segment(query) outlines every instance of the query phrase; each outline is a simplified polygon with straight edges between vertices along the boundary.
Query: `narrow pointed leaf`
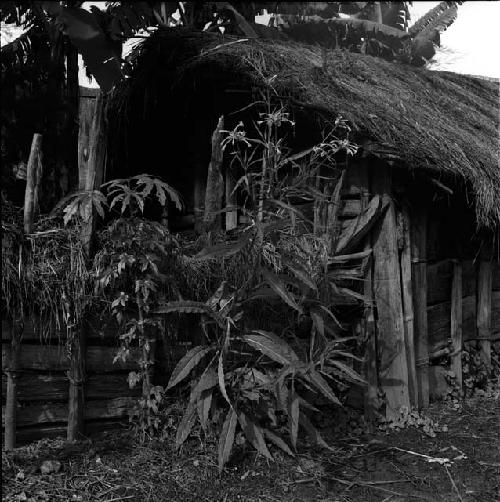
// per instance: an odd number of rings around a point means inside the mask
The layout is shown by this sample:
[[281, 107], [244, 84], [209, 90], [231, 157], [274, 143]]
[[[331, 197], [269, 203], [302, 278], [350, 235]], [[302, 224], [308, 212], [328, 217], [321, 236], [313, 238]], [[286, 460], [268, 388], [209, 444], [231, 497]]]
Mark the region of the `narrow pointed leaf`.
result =
[[219, 471], [221, 471], [229, 459], [231, 451], [233, 446], [237, 421], [237, 416], [236, 411], [232, 408], [230, 408], [227, 414], [224, 422], [219, 440], [218, 451], [218, 461]]
[[340, 361], [336, 360], [330, 360], [329, 359], [328, 364], [336, 366], [339, 370], [345, 374], [352, 380], [358, 383], [362, 384], [366, 384], [367, 382], [354, 370], [344, 363]]
[[322, 437], [318, 430], [314, 427], [306, 415], [302, 412], [300, 412], [299, 421], [302, 426], [306, 431], [310, 437], [317, 445], [331, 450], [332, 449], [325, 441]]
[[212, 390], [207, 390], [202, 392], [196, 405], [199, 419], [203, 430], [207, 429], [208, 418], [213, 396]]
[[218, 381], [218, 377], [217, 373], [214, 368], [210, 367], [211, 368], [207, 368], [196, 385], [193, 389], [190, 396], [190, 401], [193, 402], [197, 400], [203, 392], [210, 389], [216, 385]]
[[311, 318], [316, 329], [321, 336], [324, 337], [325, 335], [324, 319], [323, 318], [319, 311], [312, 309], [311, 308], [310, 314]]
[[308, 379], [314, 386], [318, 390], [326, 397], [335, 404], [341, 406], [341, 403], [335, 394], [334, 394], [326, 380], [316, 371], [313, 369], [303, 376]]
[[296, 456], [295, 455], [290, 448], [283, 439], [268, 429], [263, 429], [264, 435], [276, 446], [292, 457]]
[[299, 415], [300, 410], [299, 407], [299, 397], [295, 392], [290, 398], [288, 408], [288, 420], [291, 442], [294, 449], [296, 449], [297, 437], [298, 437]]
[[270, 460], [274, 460], [269, 451], [265, 442], [263, 434], [262, 429], [253, 422], [242, 412], [240, 412], [238, 418], [239, 422], [244, 434], [252, 446], [261, 454]]
[[178, 448], [182, 445], [189, 435], [195, 422], [196, 418], [196, 403], [189, 403], [187, 407], [179, 425], [178, 426], [175, 440], [176, 448]]
[[312, 278], [303, 270], [296, 266], [288, 265], [289, 270], [294, 274], [294, 276], [309, 288], [316, 291], [317, 290], [317, 286]]
[[290, 365], [295, 362], [299, 362], [298, 356], [286, 342], [274, 334], [263, 330], [254, 330], [253, 332], [243, 335], [241, 339], [273, 360], [284, 365]]
[[167, 388], [167, 390], [171, 388], [176, 385], [189, 375], [189, 374], [196, 366], [207, 353], [214, 349], [210, 347], [206, 347], [198, 346], [190, 350], [179, 362], [175, 368], [170, 378]]
[[291, 307], [296, 310], [300, 313], [303, 313], [303, 310], [296, 302], [293, 294], [292, 294], [287, 290], [285, 285], [281, 279], [274, 273], [264, 269], [262, 273], [265, 280], [269, 285], [283, 300], [286, 303]]
[[223, 396], [229, 405], [232, 407], [232, 405], [227, 393], [225, 383], [225, 378], [223, 364], [223, 355], [221, 351], [219, 358], [218, 367], [218, 379], [219, 387]]

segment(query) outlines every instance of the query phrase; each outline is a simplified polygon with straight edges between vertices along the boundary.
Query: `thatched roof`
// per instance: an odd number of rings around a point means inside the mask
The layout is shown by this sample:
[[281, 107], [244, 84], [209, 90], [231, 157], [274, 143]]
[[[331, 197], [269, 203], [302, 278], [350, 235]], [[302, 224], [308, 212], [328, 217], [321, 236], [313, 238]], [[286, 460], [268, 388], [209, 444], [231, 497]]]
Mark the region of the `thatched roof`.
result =
[[215, 74], [229, 73], [240, 76], [240, 80], [259, 85], [268, 85], [268, 78], [275, 76], [271, 85], [280, 93], [290, 97], [292, 107], [301, 106], [331, 118], [341, 115], [350, 122], [359, 136], [371, 140], [379, 154], [397, 161], [401, 165], [410, 169], [428, 170], [465, 181], [474, 194], [478, 223], [491, 227], [500, 224], [499, 109], [499, 84], [449, 72], [435, 72], [364, 55], [341, 51], [327, 51], [318, 47], [288, 42], [265, 40], [241, 40], [226, 36], [172, 29], [160, 31], [141, 44], [135, 53], [133, 78], [139, 86], [142, 78], [151, 78], [151, 69], [160, 66], [167, 67], [173, 83], [188, 82], [209, 71]]

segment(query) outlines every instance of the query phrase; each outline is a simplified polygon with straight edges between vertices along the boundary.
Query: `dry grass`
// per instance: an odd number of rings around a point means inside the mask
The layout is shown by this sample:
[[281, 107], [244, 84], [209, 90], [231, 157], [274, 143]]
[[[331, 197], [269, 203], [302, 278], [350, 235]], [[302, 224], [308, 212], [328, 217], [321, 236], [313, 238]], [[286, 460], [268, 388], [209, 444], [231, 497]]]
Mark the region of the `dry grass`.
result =
[[110, 105], [115, 113], [125, 113], [128, 99], [138, 99], [143, 94], [160, 87], [163, 93], [170, 89], [174, 100], [200, 89], [200, 84], [211, 77], [216, 85], [246, 82], [250, 85], [272, 86], [278, 94], [289, 97], [291, 108], [301, 108], [330, 120], [340, 114], [349, 121], [360, 136], [378, 142], [391, 157], [396, 156], [407, 169], [427, 169], [467, 183], [475, 197], [478, 223], [492, 227], [500, 222], [500, 176], [498, 166], [499, 84], [448, 72], [433, 72], [368, 56], [336, 50], [325, 53], [319, 48], [295, 43], [264, 40], [241, 40], [236, 43], [234, 38], [175, 29], [159, 31], [140, 45], [133, 57], [133, 77], [116, 90]]

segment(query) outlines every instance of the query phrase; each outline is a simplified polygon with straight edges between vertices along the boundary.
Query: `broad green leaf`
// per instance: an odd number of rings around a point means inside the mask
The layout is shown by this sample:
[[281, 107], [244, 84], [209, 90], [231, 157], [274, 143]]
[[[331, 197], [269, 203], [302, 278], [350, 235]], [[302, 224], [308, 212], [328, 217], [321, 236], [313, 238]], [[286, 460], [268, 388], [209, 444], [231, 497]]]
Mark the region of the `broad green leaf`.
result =
[[212, 401], [213, 394], [212, 390], [206, 390], [201, 393], [196, 404], [197, 408], [198, 415], [202, 428], [206, 431], [208, 421], [209, 413]]
[[231, 451], [233, 446], [237, 421], [237, 415], [235, 410], [231, 407], [227, 414], [224, 422], [219, 440], [218, 449], [218, 461], [219, 471], [221, 471], [229, 459]]
[[189, 375], [188, 374], [192, 371], [205, 355], [213, 349], [210, 347], [197, 346], [190, 350], [179, 362], [176, 366], [170, 378], [167, 388], [167, 390], [171, 388], [176, 385]]
[[284, 302], [297, 311], [302, 314], [304, 310], [296, 302], [293, 294], [292, 294], [287, 290], [285, 285], [281, 279], [275, 274], [269, 270], [263, 269], [262, 273], [265, 280], [276, 293], [282, 298]]
[[322, 437], [318, 430], [314, 427], [306, 415], [302, 412], [300, 412], [299, 421], [302, 426], [306, 431], [313, 441], [319, 446], [332, 450], [332, 449], [325, 441]]
[[299, 358], [290, 346], [283, 340], [274, 334], [272, 333], [260, 330], [255, 330], [250, 333], [245, 334], [240, 338], [254, 348], [278, 363], [285, 365], [290, 365], [295, 362], [299, 362]]
[[263, 429], [264, 435], [274, 444], [286, 453], [291, 456], [294, 457], [295, 455], [283, 439], [268, 429]]
[[341, 406], [340, 402], [336, 395], [334, 394], [329, 385], [326, 381], [318, 372], [312, 369], [303, 375], [305, 379], [306, 378], [313, 384], [315, 388], [319, 390], [322, 394], [335, 404]]
[[257, 451], [264, 456], [270, 460], [274, 460], [269, 451], [265, 442], [263, 434], [262, 429], [253, 422], [242, 412], [239, 412], [238, 419], [243, 432], [248, 440]]
[[182, 445], [189, 435], [195, 422], [196, 418], [196, 403], [189, 403], [181, 420], [179, 424], [177, 429], [175, 443], [177, 449]]
[[294, 392], [290, 397], [288, 405], [288, 420], [291, 442], [294, 449], [296, 449], [297, 438], [298, 434], [299, 418], [299, 411], [300, 413], [299, 404], [299, 396]]

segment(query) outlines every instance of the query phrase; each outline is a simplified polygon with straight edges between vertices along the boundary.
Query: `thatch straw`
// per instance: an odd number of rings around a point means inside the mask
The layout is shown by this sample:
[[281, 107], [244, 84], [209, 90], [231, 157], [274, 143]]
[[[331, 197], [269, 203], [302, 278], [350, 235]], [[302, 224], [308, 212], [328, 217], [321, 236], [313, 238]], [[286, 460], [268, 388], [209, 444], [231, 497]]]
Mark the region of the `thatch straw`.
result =
[[294, 43], [265, 40], [239, 40], [226, 36], [170, 29], [159, 31], [140, 45], [134, 54], [132, 78], [114, 94], [117, 103], [134, 87], [138, 88], [149, 78], [169, 78], [173, 89], [193, 88], [197, 79], [206, 78], [207, 74], [219, 75], [223, 74], [234, 75], [235, 81], [244, 81], [262, 86], [271, 85], [277, 92], [290, 98], [291, 108], [301, 106], [331, 120], [340, 114], [350, 122], [359, 136], [372, 140], [396, 157], [401, 165], [410, 169], [428, 169], [465, 181], [475, 197], [478, 224], [493, 227], [500, 223], [500, 179], [498, 138], [499, 112], [499, 87], [497, 83], [448, 72], [433, 72], [368, 56], [337, 50], [325, 52], [322, 48]]

